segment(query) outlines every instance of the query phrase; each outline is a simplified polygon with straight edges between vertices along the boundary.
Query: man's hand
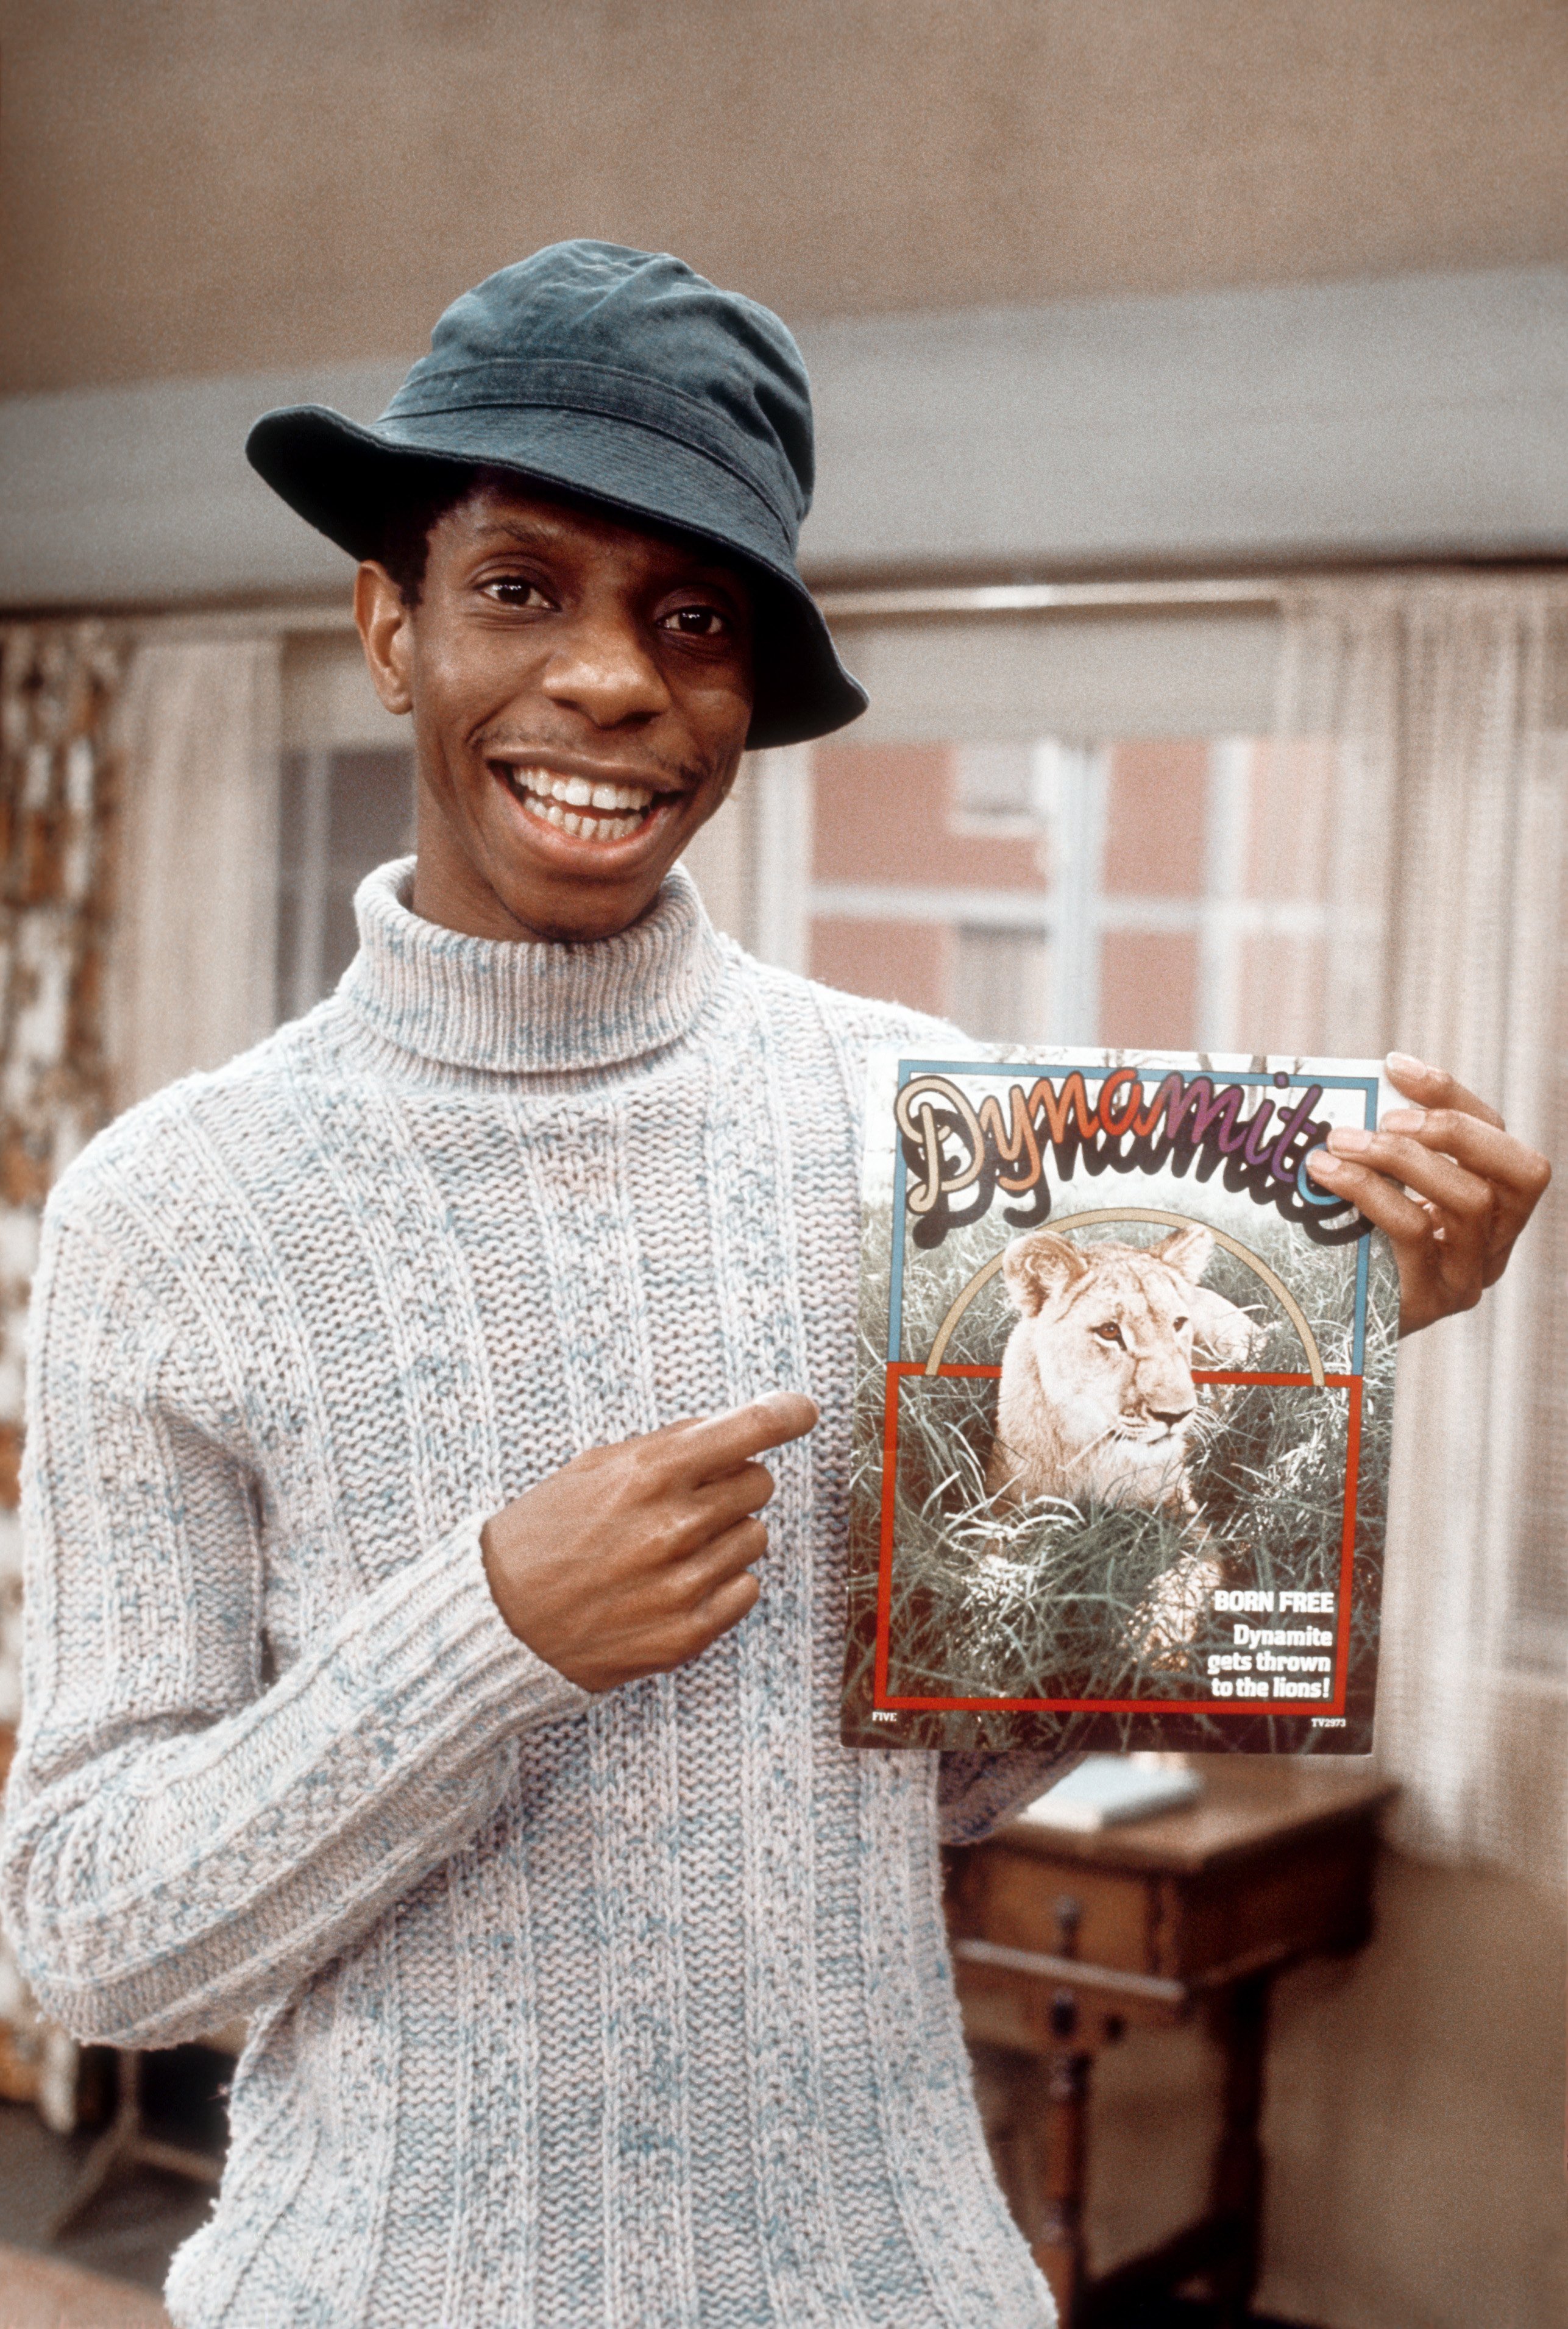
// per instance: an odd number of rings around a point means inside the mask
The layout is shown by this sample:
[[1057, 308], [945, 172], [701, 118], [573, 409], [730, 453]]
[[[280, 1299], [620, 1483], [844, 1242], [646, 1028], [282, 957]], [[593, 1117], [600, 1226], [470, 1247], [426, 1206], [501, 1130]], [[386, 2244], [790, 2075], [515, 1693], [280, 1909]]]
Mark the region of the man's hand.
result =
[[760, 1590], [750, 1567], [766, 1550], [767, 1531], [757, 1514], [773, 1495], [773, 1478], [754, 1457], [810, 1430], [819, 1419], [817, 1406], [806, 1396], [780, 1391], [726, 1414], [676, 1424], [615, 1446], [591, 1448], [511, 1503], [486, 1524], [481, 1540], [486, 1576], [501, 1615], [515, 1636], [569, 1680], [589, 1692], [602, 1692], [694, 1659], [751, 1609]]
[[1505, 1268], [1512, 1247], [1550, 1181], [1551, 1167], [1544, 1157], [1507, 1132], [1499, 1115], [1445, 1073], [1397, 1051], [1387, 1058], [1390, 1079], [1416, 1105], [1385, 1113], [1377, 1133], [1343, 1127], [1329, 1133], [1327, 1147], [1308, 1156], [1308, 1171], [1324, 1188], [1347, 1199], [1391, 1237], [1400, 1269], [1402, 1335], [1475, 1304]]

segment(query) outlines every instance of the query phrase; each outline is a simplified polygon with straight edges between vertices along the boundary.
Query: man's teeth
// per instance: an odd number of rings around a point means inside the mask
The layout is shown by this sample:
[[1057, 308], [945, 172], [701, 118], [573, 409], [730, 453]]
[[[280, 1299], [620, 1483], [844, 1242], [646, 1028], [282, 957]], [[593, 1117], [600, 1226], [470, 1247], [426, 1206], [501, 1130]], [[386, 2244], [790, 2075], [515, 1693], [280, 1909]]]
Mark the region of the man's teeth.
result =
[[544, 801], [530, 794], [526, 803], [528, 812], [571, 835], [585, 835], [597, 839], [611, 839], [623, 837], [638, 830], [643, 821], [640, 816], [615, 817], [601, 816], [582, 816], [568, 811], [553, 801]]
[[[505, 771], [514, 790], [531, 814], [571, 835], [606, 841], [624, 837], [639, 829], [656, 797], [652, 787], [556, 776], [544, 769], [510, 768]], [[599, 811], [595, 816], [576, 813], [585, 809]]]
[[555, 776], [545, 770], [524, 768], [509, 771], [515, 787], [540, 802], [553, 801], [572, 809], [590, 807], [602, 811], [645, 812], [654, 797], [652, 787], [638, 785], [620, 785], [576, 776], [569, 778]]

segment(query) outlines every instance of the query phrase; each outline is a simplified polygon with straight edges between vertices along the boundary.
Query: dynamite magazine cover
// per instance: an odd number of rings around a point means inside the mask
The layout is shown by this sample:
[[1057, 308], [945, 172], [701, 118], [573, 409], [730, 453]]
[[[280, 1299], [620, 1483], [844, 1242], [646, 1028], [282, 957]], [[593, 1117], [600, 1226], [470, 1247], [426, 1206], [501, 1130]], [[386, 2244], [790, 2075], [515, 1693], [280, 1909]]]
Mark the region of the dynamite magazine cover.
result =
[[1397, 1268], [1387, 1239], [1306, 1176], [1303, 1160], [1335, 1126], [1374, 1127], [1385, 1099], [1375, 1061], [979, 1050], [950, 1061], [876, 1052], [869, 1070], [844, 1740], [847, 1745], [1369, 1753], [1399, 1303]]

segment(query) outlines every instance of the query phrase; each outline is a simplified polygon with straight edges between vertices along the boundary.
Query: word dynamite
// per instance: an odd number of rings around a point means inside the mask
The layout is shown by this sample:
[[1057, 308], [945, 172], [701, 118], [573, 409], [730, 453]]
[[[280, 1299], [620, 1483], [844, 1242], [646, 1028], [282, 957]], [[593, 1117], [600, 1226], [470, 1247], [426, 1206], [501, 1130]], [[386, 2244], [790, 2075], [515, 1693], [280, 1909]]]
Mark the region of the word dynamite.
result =
[[1047, 1155], [1057, 1180], [1070, 1182], [1079, 1163], [1087, 1174], [1168, 1172], [1204, 1182], [1221, 1172], [1223, 1185], [1277, 1211], [1318, 1243], [1350, 1242], [1364, 1226], [1352, 1207], [1315, 1189], [1303, 1170], [1307, 1155], [1323, 1143], [1331, 1126], [1314, 1115], [1324, 1088], [1310, 1082], [1299, 1093], [1285, 1071], [1216, 1085], [1210, 1075], [1167, 1073], [1150, 1095], [1138, 1069], [1124, 1066], [1104, 1070], [1092, 1104], [1082, 1069], [1016, 1081], [974, 1102], [949, 1075], [921, 1071], [899, 1090], [894, 1111], [908, 1177], [906, 1202], [920, 1246], [938, 1246], [950, 1228], [982, 1218], [997, 1193], [1029, 1202], [1007, 1207], [1002, 1218], [1013, 1228], [1034, 1228], [1048, 1219], [1052, 1202]]

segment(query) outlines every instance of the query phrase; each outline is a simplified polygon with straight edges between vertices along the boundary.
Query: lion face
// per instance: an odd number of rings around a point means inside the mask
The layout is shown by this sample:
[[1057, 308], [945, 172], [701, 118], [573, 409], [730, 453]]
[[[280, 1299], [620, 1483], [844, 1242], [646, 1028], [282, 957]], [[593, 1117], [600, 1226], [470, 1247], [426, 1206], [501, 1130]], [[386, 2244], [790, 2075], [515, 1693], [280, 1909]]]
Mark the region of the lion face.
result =
[[1007, 1249], [1003, 1274], [1020, 1318], [1006, 1349], [998, 1410], [998, 1434], [1015, 1494], [1084, 1496], [1148, 1504], [1182, 1500], [1185, 1439], [1198, 1404], [1192, 1372], [1195, 1347], [1223, 1334], [1223, 1311], [1246, 1328], [1242, 1314], [1197, 1284], [1214, 1249], [1209, 1231], [1195, 1223], [1147, 1250], [1107, 1241], [1080, 1251], [1069, 1240], [1047, 1229], [1020, 1237]]

